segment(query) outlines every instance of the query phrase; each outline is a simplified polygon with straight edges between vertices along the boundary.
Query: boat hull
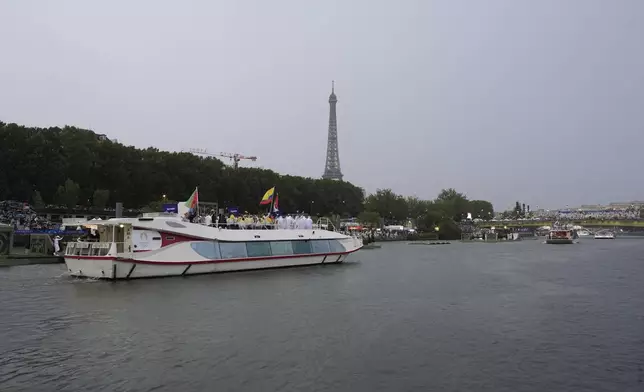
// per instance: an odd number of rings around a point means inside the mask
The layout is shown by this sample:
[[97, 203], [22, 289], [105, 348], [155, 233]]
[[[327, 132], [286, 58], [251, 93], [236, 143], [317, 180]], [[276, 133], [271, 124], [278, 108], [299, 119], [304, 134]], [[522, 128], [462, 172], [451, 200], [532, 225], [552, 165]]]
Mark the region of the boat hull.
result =
[[71, 276], [85, 278], [114, 280], [196, 275], [251, 270], [268, 269], [342, 263], [350, 252], [336, 254], [278, 257], [256, 260], [241, 260], [229, 261], [221, 260], [206, 262], [148, 262], [143, 260], [116, 258], [86, 258], [66, 257], [65, 262]]
[[547, 244], [573, 244], [574, 242], [574, 240], [570, 239], [546, 239], [545, 242]]

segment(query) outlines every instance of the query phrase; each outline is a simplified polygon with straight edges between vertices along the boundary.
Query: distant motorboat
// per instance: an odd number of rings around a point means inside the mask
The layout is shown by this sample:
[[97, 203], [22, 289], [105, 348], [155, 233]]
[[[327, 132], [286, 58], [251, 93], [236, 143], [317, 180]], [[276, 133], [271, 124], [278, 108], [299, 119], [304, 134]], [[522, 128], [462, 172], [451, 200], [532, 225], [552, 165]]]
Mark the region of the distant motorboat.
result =
[[607, 230], [603, 230], [598, 232], [594, 235], [594, 239], [615, 239], [615, 234], [611, 231]]
[[586, 229], [582, 229], [584, 228], [577, 230], [577, 232], [578, 236], [583, 237], [588, 237], [593, 235], [593, 233]]
[[575, 239], [577, 238], [575, 231], [570, 229], [555, 229], [550, 231], [546, 237], [545, 244], [573, 244]]

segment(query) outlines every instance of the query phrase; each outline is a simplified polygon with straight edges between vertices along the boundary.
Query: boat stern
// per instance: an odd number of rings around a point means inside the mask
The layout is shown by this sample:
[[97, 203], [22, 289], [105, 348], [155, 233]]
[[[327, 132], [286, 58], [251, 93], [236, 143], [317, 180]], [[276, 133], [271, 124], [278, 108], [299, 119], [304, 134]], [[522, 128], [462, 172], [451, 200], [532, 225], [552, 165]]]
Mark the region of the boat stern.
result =
[[118, 244], [114, 243], [88, 242], [72, 242], [67, 244], [64, 255], [64, 259], [68, 272], [71, 276], [78, 277], [102, 279], [115, 279], [115, 263]]
[[69, 274], [75, 277], [103, 279], [115, 279], [115, 265], [114, 258], [100, 257], [102, 258], [94, 257], [65, 256], [64, 260]]

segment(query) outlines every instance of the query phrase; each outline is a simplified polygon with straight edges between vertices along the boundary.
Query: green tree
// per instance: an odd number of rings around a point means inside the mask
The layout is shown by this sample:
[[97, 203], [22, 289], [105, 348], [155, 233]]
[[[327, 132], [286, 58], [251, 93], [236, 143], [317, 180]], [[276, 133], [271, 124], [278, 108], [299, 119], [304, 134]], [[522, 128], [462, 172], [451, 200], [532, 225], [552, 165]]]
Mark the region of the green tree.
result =
[[381, 218], [379, 214], [377, 212], [369, 211], [362, 211], [358, 216], [358, 220], [361, 224], [370, 226], [374, 228], [380, 227], [381, 222]]
[[375, 212], [390, 222], [403, 222], [408, 216], [407, 204], [404, 197], [396, 194], [390, 189], [378, 189], [375, 194], [369, 195], [365, 200], [365, 211]]
[[110, 194], [109, 190], [100, 189], [96, 189], [93, 194], [92, 200], [93, 204], [94, 207], [99, 208], [104, 208], [107, 204], [109, 200]]
[[35, 208], [40, 209], [46, 206], [41, 195], [39, 191], [38, 190], [34, 190], [32, 197], [32, 201]]
[[[166, 195], [168, 200], [186, 200], [198, 185], [201, 201], [218, 202], [221, 207], [232, 206], [251, 213], [267, 212], [268, 208], [259, 205], [259, 201], [266, 190], [274, 186], [279, 197], [281, 211], [292, 213], [299, 211], [318, 216], [356, 217], [363, 211], [373, 212], [391, 223], [403, 223], [409, 218], [420, 221], [422, 216], [438, 217], [442, 220], [461, 220], [468, 211], [475, 215], [478, 209], [493, 211], [491, 206], [480, 207], [483, 201], [469, 202], [466, 196], [451, 188], [442, 190], [436, 200], [422, 200], [415, 197], [404, 197], [395, 193], [390, 189], [382, 189], [366, 197], [363, 189], [348, 182], [307, 178], [279, 174], [270, 170], [241, 167], [235, 171], [215, 157], [203, 158], [187, 153], [164, 152], [152, 147], [139, 149], [116, 142], [99, 140], [94, 132], [73, 127], [32, 128], [0, 122], [0, 166], [6, 170], [0, 171], [0, 199], [26, 200], [32, 197], [36, 187], [44, 200], [52, 200], [68, 206], [83, 205], [105, 205], [110, 202], [123, 202], [126, 208], [160, 208], [162, 195]], [[100, 189], [110, 193], [96, 194]]]
[[469, 209], [472, 214], [472, 218], [489, 219], [494, 218], [494, 212], [493, 205], [489, 201], [481, 200], [471, 200], [469, 203]]
[[79, 185], [70, 179], [67, 179], [64, 185], [59, 186], [56, 196], [56, 203], [63, 205], [70, 209], [75, 208], [78, 204], [80, 189]]
[[2, 123], [0, 127], [0, 166], [7, 169], [0, 171], [0, 199], [24, 200], [30, 198], [36, 185], [45, 200], [66, 200], [62, 205], [74, 202], [68, 191], [58, 186], [68, 179], [79, 185], [75, 202], [89, 206], [97, 189], [110, 191], [109, 201], [122, 202], [128, 208], [140, 208], [166, 195], [168, 199], [186, 200], [198, 185], [201, 201], [218, 202], [222, 207], [233, 206], [254, 213], [268, 210], [258, 204], [265, 191], [274, 185], [280, 197], [280, 209], [286, 212], [300, 211], [320, 215], [356, 216], [363, 210], [364, 190], [348, 182], [306, 178], [278, 174], [270, 170], [247, 168], [232, 169], [213, 157], [203, 158], [187, 153], [171, 153], [152, 148], [140, 149], [109, 141], [101, 141], [94, 132], [73, 127], [32, 128]]
[[467, 197], [463, 194], [458, 192], [452, 188], [447, 189], [443, 189], [439, 194], [434, 203], [437, 204], [442, 211], [454, 220], [458, 222], [467, 216], [469, 204]]

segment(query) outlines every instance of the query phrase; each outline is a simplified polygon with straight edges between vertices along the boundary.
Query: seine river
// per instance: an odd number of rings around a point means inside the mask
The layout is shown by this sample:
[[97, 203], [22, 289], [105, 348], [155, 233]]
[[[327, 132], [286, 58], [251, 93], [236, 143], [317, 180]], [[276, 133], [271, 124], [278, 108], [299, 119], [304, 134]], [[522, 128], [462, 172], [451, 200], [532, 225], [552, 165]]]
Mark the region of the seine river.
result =
[[0, 269], [0, 391], [352, 391], [515, 391], [644, 391], [644, 239], [589, 240], [570, 246], [553, 246], [534, 241], [493, 244], [456, 244], [440, 246], [411, 246], [404, 243], [387, 243], [381, 249], [359, 251], [343, 265], [111, 283], [74, 280], [63, 275], [63, 265], [27, 266]]

